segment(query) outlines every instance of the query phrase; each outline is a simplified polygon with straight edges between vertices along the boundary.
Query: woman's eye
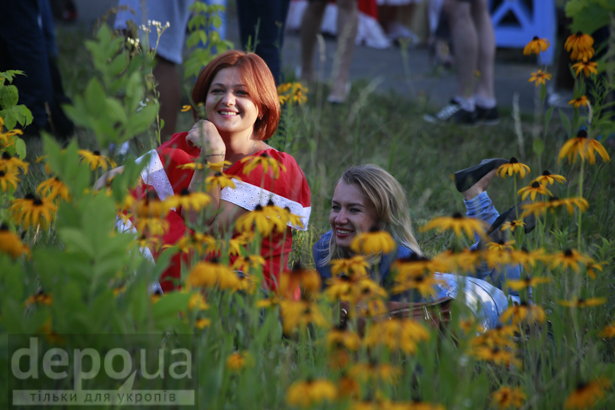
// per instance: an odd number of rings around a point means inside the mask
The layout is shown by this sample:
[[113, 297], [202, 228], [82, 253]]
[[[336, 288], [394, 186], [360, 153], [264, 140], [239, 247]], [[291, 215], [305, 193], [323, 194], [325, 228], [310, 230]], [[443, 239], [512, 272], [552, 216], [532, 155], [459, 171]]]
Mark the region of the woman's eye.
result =
[[212, 93], [219, 93], [224, 91], [220, 89], [219, 89], [213, 89], [209, 92]]
[[339, 211], [340, 209], [341, 208], [337, 205], [332, 205], [331, 209], [334, 211]]
[[360, 209], [356, 208], [351, 208], [350, 211], [354, 213], [360, 212]]
[[248, 92], [244, 90], [238, 90], [237, 89], [236, 94], [241, 95], [248, 95]]

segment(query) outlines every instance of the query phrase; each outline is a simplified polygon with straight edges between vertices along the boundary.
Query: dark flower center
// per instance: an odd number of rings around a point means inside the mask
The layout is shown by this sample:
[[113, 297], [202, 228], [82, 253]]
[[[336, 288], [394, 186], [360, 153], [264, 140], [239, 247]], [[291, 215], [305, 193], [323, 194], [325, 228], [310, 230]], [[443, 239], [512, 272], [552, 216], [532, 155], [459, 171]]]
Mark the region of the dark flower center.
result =
[[32, 200], [36, 199], [35, 195], [31, 193], [29, 193], [25, 195], [24, 199]]
[[540, 187], [540, 184], [537, 182], [533, 182], [531, 185], [532, 188], [536, 189]]
[[180, 196], [189, 196], [190, 194], [190, 192], [188, 188], [183, 188], [180, 193]]
[[304, 315], [308, 315], [312, 313], [310, 312], [312, 312], [310, 307], [307, 307], [303, 312]]
[[544, 176], [549, 176], [552, 174], [547, 170], [546, 170], [541, 174]]
[[584, 34], [580, 31], [578, 31], [575, 35], [577, 36], [575, 37], [581, 38], [583, 35]]
[[6, 175], [4, 171], [0, 171], [0, 178], [5, 176]]
[[260, 204], [255, 207], [255, 211], [262, 211], [263, 209], [263, 208]]
[[9, 230], [8, 225], [3, 223], [4, 224], [0, 225], [0, 231], [7, 231]]
[[267, 206], [275, 206], [275, 203], [271, 200], [273, 199], [269, 199], [268, 204], [267, 202]]
[[217, 172], [213, 175], [216, 177], [219, 177], [223, 175], [221, 172]]
[[587, 138], [588, 136], [587, 131], [585, 130], [579, 130], [577, 134], [577, 138]]
[[101, 152], [97, 150], [93, 151], [93, 153], [94, 155], [99, 156], [101, 155]]
[[535, 41], [539, 40], [540, 39], [536, 36], [534, 36], [532, 40]]
[[378, 227], [374, 226], [370, 228], [369, 232], [373, 233], [378, 232], [381, 230]]
[[2, 159], [6, 160], [10, 160], [12, 157], [9, 153], [5, 151], [2, 155]]
[[570, 249], [566, 249], [564, 252], [564, 256], [567, 257], [572, 257], [572, 255], [573, 255], [571, 250]]
[[505, 242], [501, 239], [496, 243], [499, 245], [505, 245]]
[[577, 304], [579, 304], [579, 305], [584, 303], [586, 301], [582, 298], [581, 298], [577, 300]]
[[559, 199], [559, 198], [555, 196], [550, 198], [549, 197], [549, 202], [558, 201]]
[[268, 154], [264, 153], [260, 155], [262, 156], [260, 157], [264, 158], [268, 158], [270, 156]]
[[33, 205], [38, 206], [44, 205], [43, 204], [43, 203], [41, 199], [39, 198], [35, 198], [33, 201]]
[[455, 212], [452, 216], [453, 219], [463, 219], [463, 217], [460, 212]]
[[339, 279], [342, 281], [346, 282], [350, 282], [350, 277], [344, 274], [342, 274]]
[[146, 202], [152, 201], [157, 199], [157, 195], [156, 192], [152, 191], [148, 191], [146, 194]]
[[299, 272], [303, 270], [304, 270], [304, 268], [301, 263], [300, 261], [297, 261], [293, 263], [292, 270], [293, 273]]
[[511, 157], [510, 161], [509, 162], [510, 164], [514, 164], [519, 162], [518, 161], [515, 157]]

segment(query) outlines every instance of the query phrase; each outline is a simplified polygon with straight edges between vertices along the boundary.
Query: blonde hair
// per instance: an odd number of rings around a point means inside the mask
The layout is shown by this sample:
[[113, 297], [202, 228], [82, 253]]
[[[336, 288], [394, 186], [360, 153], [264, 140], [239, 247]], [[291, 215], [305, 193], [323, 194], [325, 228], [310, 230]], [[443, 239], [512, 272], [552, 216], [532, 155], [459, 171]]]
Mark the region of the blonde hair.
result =
[[[398, 243], [410, 249], [418, 255], [423, 255], [413, 233], [412, 226], [409, 214], [409, 208], [404, 190], [396, 179], [381, 167], [371, 164], [352, 167], [346, 170], [338, 182], [359, 186], [375, 207], [379, 221], [378, 228], [391, 234]], [[336, 246], [334, 235], [329, 242], [329, 252], [322, 262], [323, 267], [333, 259], [345, 258], [349, 256], [349, 250]]]

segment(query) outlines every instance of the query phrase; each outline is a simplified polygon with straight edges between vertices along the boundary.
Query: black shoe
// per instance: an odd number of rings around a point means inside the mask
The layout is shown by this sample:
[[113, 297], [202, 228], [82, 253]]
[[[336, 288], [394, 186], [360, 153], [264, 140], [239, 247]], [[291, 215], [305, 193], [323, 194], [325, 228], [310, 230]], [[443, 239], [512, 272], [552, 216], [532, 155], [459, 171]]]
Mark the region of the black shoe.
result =
[[485, 125], [494, 125], [499, 124], [499, 114], [497, 106], [490, 108], [483, 108], [477, 105], [476, 106], [476, 115], [477, 123]]
[[472, 126], [476, 125], [476, 111], [467, 111], [462, 108], [460, 104], [451, 99], [450, 103], [437, 113], [433, 115], [429, 114], [424, 115], [424, 120], [430, 123], [440, 124], [449, 123], [467, 126]]
[[485, 159], [475, 166], [458, 171], [454, 173], [456, 187], [459, 192], [463, 192], [467, 190], [488, 173], [504, 164], [509, 163], [507, 159], [497, 158], [495, 159]]
[[[517, 219], [517, 211], [514, 209], [517, 208], [519, 218], [522, 214], [524, 205], [531, 203], [531, 201], [523, 201], [512, 207], [503, 213], [499, 215], [487, 231], [488, 241], [497, 243], [501, 241], [506, 242], [510, 234], [509, 230], [502, 231], [501, 227], [504, 223], [513, 221]], [[523, 228], [525, 233], [527, 234], [533, 231], [536, 225], [536, 218], [532, 213], [523, 218], [524, 225]], [[480, 239], [478, 247], [480, 248], [485, 246], [487, 241]]]

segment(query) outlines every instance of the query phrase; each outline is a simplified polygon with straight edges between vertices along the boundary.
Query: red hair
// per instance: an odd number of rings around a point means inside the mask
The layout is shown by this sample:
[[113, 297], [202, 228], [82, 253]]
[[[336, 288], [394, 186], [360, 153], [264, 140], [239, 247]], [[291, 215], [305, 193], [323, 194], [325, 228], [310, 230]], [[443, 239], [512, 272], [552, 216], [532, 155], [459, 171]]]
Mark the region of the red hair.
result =
[[[214, 78], [219, 71], [226, 68], [234, 67], [238, 68], [245, 83], [250, 96], [262, 117], [257, 119], [254, 125], [254, 133], [259, 140], [264, 140], [270, 138], [277, 128], [281, 112], [276, 85], [272, 73], [262, 58], [255, 54], [236, 50], [231, 50], [217, 56], [202, 70], [198, 77], [192, 92], [192, 101], [195, 106], [201, 103], [205, 104], [208, 91]], [[194, 114], [197, 120], [197, 113], [195, 109]]]

